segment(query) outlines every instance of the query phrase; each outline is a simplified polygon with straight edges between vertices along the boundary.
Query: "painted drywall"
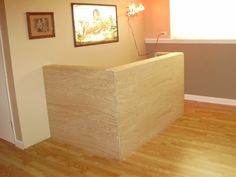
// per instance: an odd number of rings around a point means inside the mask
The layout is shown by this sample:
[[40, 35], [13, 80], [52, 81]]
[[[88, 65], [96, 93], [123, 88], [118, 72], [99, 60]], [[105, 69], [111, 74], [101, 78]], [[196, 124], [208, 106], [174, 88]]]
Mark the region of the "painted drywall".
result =
[[2, 34], [2, 38], [4, 53], [5, 64], [7, 75], [8, 87], [10, 95], [12, 115], [13, 117], [13, 122], [15, 131], [15, 135], [17, 140], [22, 141], [22, 137], [19, 119], [16, 101], [15, 93], [15, 89], [13, 79], [12, 67], [11, 60], [9, 45], [8, 34], [6, 19], [5, 14], [4, 1], [2, 0], [0, 0], [0, 29]]
[[[215, 45], [209, 44], [204, 44], [200, 45], [196, 44], [159, 44], [157, 48], [158, 51], [179, 51], [184, 52], [185, 56], [185, 93], [188, 94], [206, 96], [221, 98], [234, 99], [236, 100], [236, 78], [235, 80], [236, 72], [235, 68], [236, 64], [236, 45], [232, 45], [216, 44]], [[149, 49], [153, 47], [149, 45]]]
[[170, 15], [169, 4], [169, 0], [146, 0], [145, 2], [144, 0], [145, 9], [145, 13], [144, 11], [145, 17], [145, 37], [148, 38], [156, 38], [160, 32], [167, 32], [167, 35], [163, 36], [160, 37], [169, 38], [170, 32]]
[[[185, 54], [185, 93], [188, 94], [221, 98], [236, 99], [236, 78], [235, 80], [236, 72], [235, 68], [236, 64], [236, 44], [158, 44], [157, 51], [183, 51]], [[148, 7], [152, 7], [150, 11], [146, 10], [145, 19], [146, 20], [145, 27], [145, 38], [156, 38], [156, 34], [163, 31], [167, 31], [170, 32], [170, 23], [169, 0], [152, 0], [150, 1], [145, 1]], [[149, 51], [153, 49], [154, 45], [147, 45]], [[164, 38], [169, 36], [163, 36]]]
[[[5, 3], [9, 37], [13, 73], [16, 92], [16, 97], [22, 132], [23, 140], [26, 148], [51, 136], [49, 129], [43, 77], [42, 70], [42, 65], [53, 64], [74, 64], [92, 66], [113, 66], [134, 61], [138, 58], [132, 36], [128, 27], [127, 18], [125, 14], [130, 0], [124, 0], [120, 1], [114, 0], [76, 0], [72, 2], [88, 3], [111, 4], [117, 5], [118, 11], [119, 35], [119, 42], [106, 44], [75, 48], [73, 42], [71, 7], [71, 1], [65, 0], [43, 0], [39, 1], [25, 0], [7, 0]], [[43, 39], [31, 40], [28, 39], [26, 12], [54, 12], [56, 37]], [[130, 19], [131, 24], [135, 30], [134, 31], [140, 50], [145, 50], [144, 43], [144, 19], [142, 15], [137, 16], [137, 17]]]

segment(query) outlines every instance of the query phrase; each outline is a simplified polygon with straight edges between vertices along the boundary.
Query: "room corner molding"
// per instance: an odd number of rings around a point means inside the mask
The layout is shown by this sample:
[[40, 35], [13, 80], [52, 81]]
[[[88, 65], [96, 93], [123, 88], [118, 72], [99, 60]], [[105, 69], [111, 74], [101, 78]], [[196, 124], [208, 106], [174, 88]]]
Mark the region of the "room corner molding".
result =
[[18, 148], [24, 150], [22, 149], [26, 149], [24, 147], [24, 143], [21, 141], [16, 139], [15, 142], [15, 146]]
[[195, 101], [202, 102], [217, 104], [227, 105], [232, 106], [236, 106], [236, 100], [232, 99], [219, 98], [215, 97], [201, 96], [197, 95], [185, 94], [184, 97], [185, 100]]

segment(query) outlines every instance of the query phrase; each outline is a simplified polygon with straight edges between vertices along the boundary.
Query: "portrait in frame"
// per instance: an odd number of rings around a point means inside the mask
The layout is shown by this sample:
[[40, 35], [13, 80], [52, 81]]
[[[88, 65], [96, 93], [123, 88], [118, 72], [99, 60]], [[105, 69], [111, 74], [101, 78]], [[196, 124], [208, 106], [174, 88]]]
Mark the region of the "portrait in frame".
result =
[[54, 16], [53, 12], [28, 12], [26, 13], [27, 19], [28, 31], [29, 39], [35, 39], [44, 38], [55, 37], [55, 31], [54, 20]]

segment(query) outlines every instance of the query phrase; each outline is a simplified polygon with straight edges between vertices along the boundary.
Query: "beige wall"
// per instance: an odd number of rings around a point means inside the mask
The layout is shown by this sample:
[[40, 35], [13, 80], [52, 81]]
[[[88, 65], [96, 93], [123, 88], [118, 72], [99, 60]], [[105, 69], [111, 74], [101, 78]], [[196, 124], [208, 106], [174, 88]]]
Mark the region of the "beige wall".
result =
[[[236, 99], [236, 78], [235, 80], [236, 72], [236, 44], [160, 44], [156, 47], [158, 51], [183, 51], [185, 54], [185, 93], [188, 94], [215, 97], [232, 99]], [[169, 12], [169, 0], [146, 0], [147, 7], [152, 7], [150, 11], [148, 10], [145, 11], [145, 21], [146, 19], [145, 28], [145, 38], [155, 38], [157, 33], [164, 31], [169, 31], [170, 27]], [[154, 45], [148, 45], [149, 51]]]
[[[25, 0], [6, 0], [5, 2], [7, 19], [13, 72], [15, 85], [17, 102], [24, 144], [27, 147], [47, 138], [50, 136], [44, 88], [42, 70], [42, 66], [46, 64], [50, 64], [54, 63], [59, 64], [75, 64], [93, 66], [111, 66], [129, 62], [138, 58], [134, 45], [131, 34], [129, 30], [125, 14], [127, 5], [131, 2], [127, 0], [118, 1], [114, 0], [88, 0], [72, 1], [75, 2], [79, 2], [109, 4], [116, 4], [118, 7], [119, 32], [120, 42], [114, 43], [76, 48], [73, 45], [72, 22], [70, 1], [66, 0], [43, 0], [39, 1]], [[24, 12], [39, 12], [46, 11], [54, 12], [56, 33], [56, 37], [52, 38], [33, 40], [28, 40], [26, 17]], [[144, 50], [143, 39], [144, 39], [143, 18], [141, 14], [139, 16], [131, 20], [139, 45], [140, 50]]]

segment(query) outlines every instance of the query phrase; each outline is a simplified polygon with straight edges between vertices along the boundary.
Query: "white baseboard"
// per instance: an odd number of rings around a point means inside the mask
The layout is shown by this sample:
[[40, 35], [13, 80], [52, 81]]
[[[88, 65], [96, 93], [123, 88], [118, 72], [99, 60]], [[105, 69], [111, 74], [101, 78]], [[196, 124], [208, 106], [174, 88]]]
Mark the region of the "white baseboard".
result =
[[185, 100], [189, 100], [194, 101], [203, 102], [217, 104], [228, 105], [232, 106], [236, 106], [236, 100], [231, 99], [219, 98], [213, 97], [201, 96], [195, 95], [185, 94], [184, 97]]
[[18, 148], [23, 150], [24, 148], [25, 150], [23, 142], [19, 140], [16, 139], [15, 142], [15, 146], [18, 147]]

